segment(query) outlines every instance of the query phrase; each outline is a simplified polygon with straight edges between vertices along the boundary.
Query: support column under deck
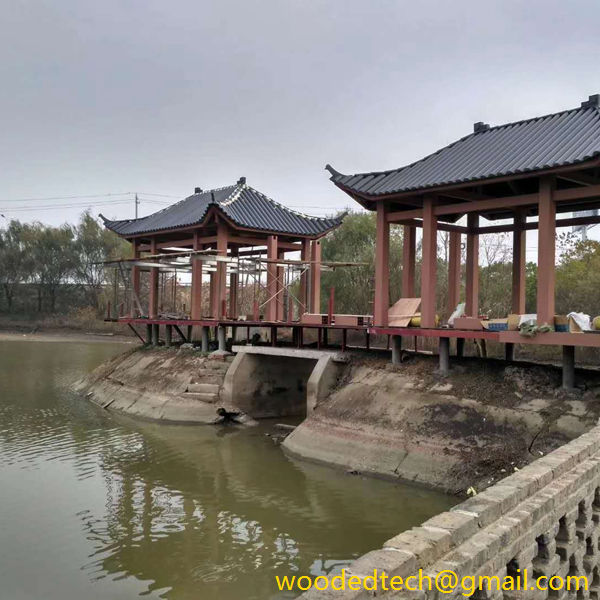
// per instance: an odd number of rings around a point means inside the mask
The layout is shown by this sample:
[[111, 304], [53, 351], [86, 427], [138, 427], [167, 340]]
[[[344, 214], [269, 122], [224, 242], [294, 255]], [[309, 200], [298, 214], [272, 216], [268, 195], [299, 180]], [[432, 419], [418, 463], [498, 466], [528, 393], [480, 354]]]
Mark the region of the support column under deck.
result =
[[218, 326], [217, 330], [218, 348], [219, 351], [224, 352], [226, 351], [226, 328], [223, 326]]
[[449, 373], [450, 364], [449, 353], [450, 343], [450, 339], [446, 337], [439, 337], [439, 373], [443, 376], [447, 376]]
[[209, 327], [207, 326], [202, 326], [201, 331], [201, 351], [206, 354], [209, 350]]
[[566, 390], [573, 390], [575, 387], [575, 346], [562, 346], [562, 387]]
[[400, 364], [401, 362], [402, 336], [394, 335], [392, 337], [392, 364]]

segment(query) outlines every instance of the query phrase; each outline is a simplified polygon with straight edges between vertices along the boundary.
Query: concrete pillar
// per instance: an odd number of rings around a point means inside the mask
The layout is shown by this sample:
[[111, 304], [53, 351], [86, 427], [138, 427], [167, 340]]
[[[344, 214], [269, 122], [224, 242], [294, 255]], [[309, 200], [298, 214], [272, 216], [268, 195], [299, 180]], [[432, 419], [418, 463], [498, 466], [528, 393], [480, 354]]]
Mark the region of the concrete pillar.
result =
[[273, 326], [271, 328], [271, 344], [272, 346], [276, 346], [277, 344], [277, 327]]
[[441, 375], [445, 376], [449, 374], [450, 363], [449, 358], [449, 352], [450, 342], [449, 338], [445, 337], [439, 337], [439, 371]]
[[505, 360], [509, 362], [515, 361], [514, 360], [514, 343], [506, 343], [505, 346]]
[[463, 338], [456, 338], [456, 356], [461, 359], [464, 355], [464, 349], [465, 339]]
[[416, 254], [416, 226], [405, 225], [403, 227], [404, 235], [403, 233], [402, 282], [401, 294], [405, 298], [415, 298], [415, 276]]
[[392, 343], [392, 364], [400, 364], [401, 362], [402, 337], [397, 335], [393, 335], [391, 339]]
[[526, 309], [525, 307], [526, 299], [526, 231], [524, 227], [526, 223], [526, 214], [524, 209], [520, 209], [515, 212], [514, 220], [513, 243], [512, 285], [512, 312], [515, 314], [524, 314]]
[[467, 217], [467, 224], [468, 228], [466, 249], [467, 253], [466, 260], [466, 298], [465, 315], [477, 318], [479, 313], [478, 305], [479, 303], [479, 235], [473, 231], [479, 226], [479, 216], [474, 213], [469, 213]]
[[158, 346], [159, 344], [159, 325], [157, 324], [153, 324], [152, 327], [152, 345], [154, 346]]
[[447, 311], [449, 317], [460, 301], [461, 269], [461, 232], [450, 232], [449, 241], [448, 283], [448, 300]]
[[562, 346], [562, 389], [571, 390], [575, 388], [575, 346]]
[[191, 326], [187, 326], [187, 339], [190, 344], [192, 342], [193, 334], [193, 327]]
[[548, 324], [553, 326], [555, 311], [555, 246], [556, 224], [556, 207], [553, 198], [554, 180], [546, 177], [540, 180], [539, 199], [538, 257], [537, 294], [537, 321], [538, 325]]
[[147, 324], [146, 327], [146, 343], [151, 346], [152, 342], [153, 332], [153, 328], [151, 324]]
[[218, 350], [221, 351], [225, 352], [226, 350], [226, 327], [222, 326], [218, 326], [217, 336], [218, 340]]
[[201, 331], [201, 351], [206, 354], [209, 350], [209, 327], [207, 326], [202, 326]]
[[375, 288], [373, 312], [373, 322], [375, 326], [387, 327], [388, 321], [389, 299], [389, 224], [387, 220], [387, 207], [381, 202], [377, 203], [376, 226], [376, 247], [375, 270]]
[[423, 199], [423, 231], [422, 254], [421, 285], [421, 328], [435, 328], [436, 304], [437, 251], [437, 218], [434, 214], [434, 197], [428, 196]]
[[172, 343], [172, 325], [166, 325], [165, 334], [165, 343], [166, 347], [171, 347]]

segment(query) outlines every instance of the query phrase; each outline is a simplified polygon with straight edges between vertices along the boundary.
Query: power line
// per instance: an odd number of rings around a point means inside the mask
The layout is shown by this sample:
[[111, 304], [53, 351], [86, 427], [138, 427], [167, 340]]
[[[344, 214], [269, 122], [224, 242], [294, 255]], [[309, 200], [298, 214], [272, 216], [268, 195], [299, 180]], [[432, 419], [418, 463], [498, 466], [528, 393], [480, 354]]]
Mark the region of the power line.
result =
[[87, 195], [71, 195], [47, 197], [36, 197], [16, 199], [6, 199], [0, 200], [0, 204], [12, 202], [21, 202], [40, 201], [59, 200], [82, 199], [90, 198], [109, 197], [129, 195], [133, 194], [133, 192], [124, 192], [120, 193], [91, 194]]

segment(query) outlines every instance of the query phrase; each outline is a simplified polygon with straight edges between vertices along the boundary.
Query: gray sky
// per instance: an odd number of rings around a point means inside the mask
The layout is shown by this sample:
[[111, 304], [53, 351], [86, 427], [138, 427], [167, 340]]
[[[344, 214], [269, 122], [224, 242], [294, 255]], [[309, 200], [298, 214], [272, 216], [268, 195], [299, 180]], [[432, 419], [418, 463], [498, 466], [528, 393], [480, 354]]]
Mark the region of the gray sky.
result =
[[[351, 204], [351, 200], [329, 182], [324, 166], [328, 161], [343, 173], [394, 168], [417, 159], [470, 132], [476, 120], [495, 124], [574, 107], [591, 94], [600, 92], [599, 49], [600, 5], [597, 0], [394, 1], [386, 0], [220, 0], [216, 2], [166, 0], [13, 0], [0, 7], [0, 118], [2, 122], [0, 211], [8, 217], [57, 223], [75, 220], [87, 202], [95, 213], [123, 219], [133, 217], [133, 203], [97, 205], [122, 198], [72, 199], [68, 196], [140, 191], [142, 216], [176, 200], [147, 194], [189, 195], [195, 186], [207, 188], [231, 184], [244, 174], [249, 184], [287, 205], [320, 215]], [[13, 200], [50, 197], [58, 200]]]

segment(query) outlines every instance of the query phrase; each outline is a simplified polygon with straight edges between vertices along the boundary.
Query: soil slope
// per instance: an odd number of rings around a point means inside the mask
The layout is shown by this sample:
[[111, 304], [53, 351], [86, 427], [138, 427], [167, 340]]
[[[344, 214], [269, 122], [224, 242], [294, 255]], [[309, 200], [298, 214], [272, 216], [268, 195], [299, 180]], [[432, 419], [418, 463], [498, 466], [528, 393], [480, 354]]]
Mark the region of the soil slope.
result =
[[406, 479], [454, 493], [464, 493], [471, 485], [478, 491], [594, 426], [600, 415], [600, 377], [595, 373], [578, 374], [583, 387], [574, 393], [567, 394], [560, 389], [560, 370], [550, 367], [508, 365], [502, 361], [465, 360], [454, 367], [449, 378], [440, 379], [435, 376], [436, 359], [432, 357], [414, 357], [394, 368], [387, 359], [355, 359], [347, 369], [344, 381], [283, 443], [287, 451], [298, 457], [339, 466], [351, 471], [389, 478]]

